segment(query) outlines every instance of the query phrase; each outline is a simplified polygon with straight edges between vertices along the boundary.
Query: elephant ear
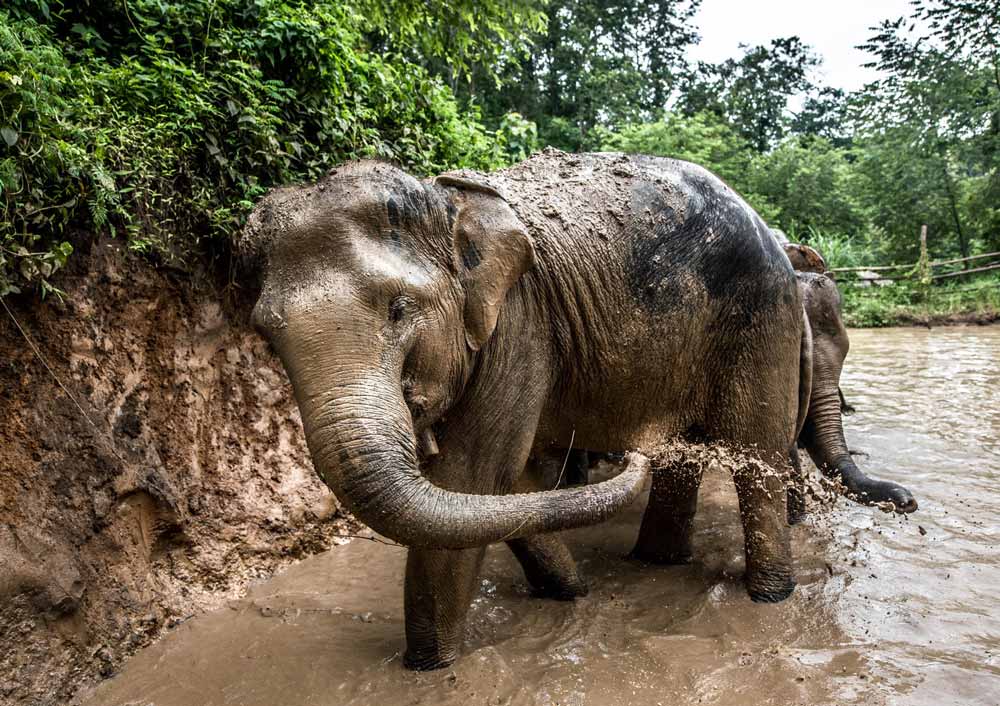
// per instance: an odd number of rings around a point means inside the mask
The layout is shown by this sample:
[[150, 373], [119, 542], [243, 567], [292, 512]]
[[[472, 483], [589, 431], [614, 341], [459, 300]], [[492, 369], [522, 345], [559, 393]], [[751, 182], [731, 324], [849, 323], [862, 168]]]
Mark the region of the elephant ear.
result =
[[535, 259], [533, 242], [525, 227], [508, 204], [494, 188], [480, 181], [456, 176], [445, 175], [436, 178], [436, 184], [448, 189], [448, 208], [456, 267], [465, 292], [464, 318], [467, 344], [474, 351], [479, 350], [493, 333], [505, 295], [520, 277], [533, 266]]
[[784, 243], [783, 248], [792, 265], [794, 270], [801, 272], [814, 272], [820, 274], [824, 274], [827, 270], [826, 264], [824, 259], [818, 251], [807, 245], [792, 243]]

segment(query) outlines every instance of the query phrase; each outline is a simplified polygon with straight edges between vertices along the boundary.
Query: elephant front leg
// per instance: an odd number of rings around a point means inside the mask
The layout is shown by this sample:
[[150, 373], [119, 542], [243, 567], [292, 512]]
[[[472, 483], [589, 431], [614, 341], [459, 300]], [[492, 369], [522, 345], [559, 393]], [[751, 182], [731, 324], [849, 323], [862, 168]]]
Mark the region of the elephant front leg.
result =
[[797, 445], [793, 445], [789, 453], [789, 458], [792, 470], [787, 490], [787, 520], [789, 525], [794, 525], [802, 522], [806, 516], [805, 484], [806, 480], [802, 469], [800, 456]]
[[403, 662], [407, 668], [420, 671], [439, 669], [449, 666], [457, 659], [464, 634], [466, 615], [476, 590], [485, 547], [457, 550], [411, 548], [408, 552], [404, 591], [404, 606], [407, 647]]
[[787, 515], [786, 474], [777, 472], [762, 464], [753, 463], [741, 468], [734, 473], [744, 534], [746, 565], [746, 586], [751, 599], [756, 602], [780, 602], [789, 596], [795, 589]]
[[649, 501], [644, 513], [638, 538], [630, 556], [643, 561], [660, 564], [682, 564], [690, 562], [692, 557], [691, 536], [702, 472], [700, 465], [689, 461], [681, 461], [670, 466], [653, 469]]
[[531, 585], [536, 596], [563, 600], [572, 600], [586, 595], [588, 591], [586, 584], [577, 569], [576, 563], [565, 543], [557, 536], [549, 534], [508, 541], [507, 544], [521, 565], [526, 578]]

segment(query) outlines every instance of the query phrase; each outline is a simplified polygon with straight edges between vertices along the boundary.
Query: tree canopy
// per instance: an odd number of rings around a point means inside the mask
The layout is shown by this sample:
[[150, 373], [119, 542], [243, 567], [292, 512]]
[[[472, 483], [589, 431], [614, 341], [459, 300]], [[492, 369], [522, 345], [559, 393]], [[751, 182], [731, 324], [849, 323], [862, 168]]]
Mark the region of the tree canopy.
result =
[[780, 37], [717, 64], [689, 62], [699, 0], [362, 0], [303, 2], [280, 0], [130, 0], [124, 3], [11, 0], [0, 15], [0, 295], [27, 287], [51, 288], [51, 275], [95, 232], [112, 232], [157, 261], [182, 267], [197, 253], [222, 252], [256, 198], [272, 185], [314, 178], [339, 161], [362, 155], [390, 159], [422, 175], [456, 167], [491, 169], [517, 161], [546, 144], [569, 150], [622, 150], [691, 159], [715, 171], [746, 196], [770, 223], [803, 240], [843, 241], [871, 262], [912, 259], [920, 224], [928, 223], [935, 257], [1000, 249], [1000, 8], [991, 0], [913, 0], [907, 17], [885, 19], [864, 45], [880, 78], [853, 95], [815, 79], [822, 59], [797, 37]]

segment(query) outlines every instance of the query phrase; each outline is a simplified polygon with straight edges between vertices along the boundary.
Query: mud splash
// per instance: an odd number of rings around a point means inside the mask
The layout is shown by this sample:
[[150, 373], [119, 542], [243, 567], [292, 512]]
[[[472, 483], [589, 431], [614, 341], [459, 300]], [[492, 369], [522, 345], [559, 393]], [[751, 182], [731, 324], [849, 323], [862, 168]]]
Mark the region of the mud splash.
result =
[[624, 560], [637, 532], [643, 501], [612, 523], [566, 534], [591, 584], [590, 595], [571, 604], [534, 599], [508, 551], [491, 547], [470, 620], [463, 658], [452, 669], [418, 675], [401, 669], [403, 550], [360, 540], [303, 562], [219, 611], [190, 621], [134, 658], [121, 674], [79, 702], [88, 705], [194, 706], [200, 704], [413, 704], [605, 705], [706, 704], [996, 704], [1000, 696], [1000, 563], [995, 556], [1000, 524], [1000, 491], [995, 487], [1000, 460], [1000, 328], [980, 329], [855, 331], [843, 389], [859, 412], [848, 420], [848, 436], [864, 471], [910, 485], [921, 501], [921, 511], [907, 519], [840, 501], [792, 530], [799, 588], [789, 601], [775, 606], [752, 604], [743, 590], [742, 535], [731, 482], [718, 470], [706, 474], [695, 528], [695, 563], [684, 567], [654, 567]]

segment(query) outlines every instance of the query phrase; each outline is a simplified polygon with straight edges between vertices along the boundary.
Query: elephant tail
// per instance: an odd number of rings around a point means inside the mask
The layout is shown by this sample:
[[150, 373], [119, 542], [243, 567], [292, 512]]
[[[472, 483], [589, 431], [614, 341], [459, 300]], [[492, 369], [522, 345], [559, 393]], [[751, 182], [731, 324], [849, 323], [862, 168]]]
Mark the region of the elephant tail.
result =
[[793, 445], [796, 444], [805, 423], [809, 408], [812, 389], [813, 365], [813, 341], [810, 323], [804, 307], [802, 308], [803, 328], [800, 343], [798, 410]]

